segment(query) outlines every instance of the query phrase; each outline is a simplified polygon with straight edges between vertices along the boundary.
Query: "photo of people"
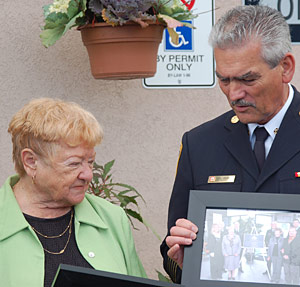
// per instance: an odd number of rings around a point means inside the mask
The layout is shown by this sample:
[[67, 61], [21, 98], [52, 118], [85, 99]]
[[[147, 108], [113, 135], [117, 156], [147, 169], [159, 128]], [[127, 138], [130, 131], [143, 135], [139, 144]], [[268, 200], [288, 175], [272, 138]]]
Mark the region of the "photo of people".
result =
[[259, 210], [233, 209], [206, 209], [205, 226], [203, 234], [203, 246], [201, 262], [200, 280], [212, 280], [233, 281], [257, 283], [266, 283], [292, 285], [300, 285], [300, 228], [298, 232], [297, 230], [300, 226], [300, 214], [291, 212]]

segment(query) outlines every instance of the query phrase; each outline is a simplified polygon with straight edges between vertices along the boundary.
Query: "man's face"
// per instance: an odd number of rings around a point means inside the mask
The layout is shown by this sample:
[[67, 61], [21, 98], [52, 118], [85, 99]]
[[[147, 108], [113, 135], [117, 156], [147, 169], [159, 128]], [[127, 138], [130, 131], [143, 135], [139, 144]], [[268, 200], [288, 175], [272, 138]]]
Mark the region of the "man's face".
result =
[[275, 233], [275, 237], [278, 237], [276, 238], [280, 237], [281, 233], [279, 230], [276, 230]]
[[216, 62], [216, 73], [219, 80], [219, 85], [228, 100], [230, 105], [242, 123], [255, 123], [264, 124], [270, 120], [281, 108], [284, 104], [288, 96], [288, 92], [283, 83], [282, 76], [283, 68], [281, 63], [273, 69], [261, 58], [261, 45], [259, 41], [254, 41], [247, 43], [241, 47], [224, 49], [215, 48], [214, 51]]
[[274, 231], [277, 227], [277, 223], [276, 222], [273, 222], [271, 223], [271, 227]]

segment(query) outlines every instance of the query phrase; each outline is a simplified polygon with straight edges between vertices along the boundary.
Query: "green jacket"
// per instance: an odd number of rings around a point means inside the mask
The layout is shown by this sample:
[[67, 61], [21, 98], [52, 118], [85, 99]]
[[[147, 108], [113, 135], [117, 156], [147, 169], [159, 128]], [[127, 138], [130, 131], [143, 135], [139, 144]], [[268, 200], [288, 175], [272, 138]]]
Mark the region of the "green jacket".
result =
[[[146, 277], [146, 274], [136, 252], [129, 223], [126, 215], [121, 208], [93, 195], [87, 194], [84, 200], [79, 204], [75, 206], [75, 236], [78, 247], [84, 258], [96, 269], [141, 277]], [[13, 176], [8, 178], [0, 190], [0, 285], [7, 287], [17, 287], [21, 286], [42, 287], [44, 282], [44, 253], [43, 248], [35, 233], [25, 219], [12, 191], [12, 187], [19, 180], [19, 176]]]

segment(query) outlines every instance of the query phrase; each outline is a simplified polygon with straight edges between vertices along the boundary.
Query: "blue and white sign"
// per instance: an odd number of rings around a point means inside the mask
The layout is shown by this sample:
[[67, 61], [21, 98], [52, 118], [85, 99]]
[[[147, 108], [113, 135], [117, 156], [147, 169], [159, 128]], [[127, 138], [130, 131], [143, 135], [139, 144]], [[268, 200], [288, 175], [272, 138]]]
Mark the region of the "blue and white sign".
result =
[[214, 0], [196, 0], [191, 2], [193, 5], [192, 10], [199, 14], [197, 18], [187, 22], [191, 23], [197, 29], [191, 29], [187, 27], [179, 27], [175, 29], [179, 35], [179, 43], [176, 45], [172, 43], [167, 29], [165, 29], [162, 41], [159, 47], [157, 59], [157, 72], [155, 76], [143, 80], [143, 86], [150, 89], [167, 88], [207, 88], [215, 86], [215, 76], [213, 51], [211, 47], [208, 43], [209, 34], [214, 23]]
[[[169, 36], [168, 30], [165, 30], [165, 42], [164, 40], [165, 46], [165, 51], [193, 51], [193, 38], [192, 40], [193, 31], [191, 28], [183, 26], [184, 27], [178, 27], [175, 29], [179, 36], [179, 41], [177, 45], [173, 43], [172, 43], [170, 35]], [[183, 21], [188, 23], [193, 24], [193, 22], [191, 21]]]
[[300, 44], [300, 0], [243, 0], [243, 4], [246, 5], [265, 5], [270, 7], [276, 9], [282, 13], [290, 27], [291, 33], [292, 43], [295, 44]]

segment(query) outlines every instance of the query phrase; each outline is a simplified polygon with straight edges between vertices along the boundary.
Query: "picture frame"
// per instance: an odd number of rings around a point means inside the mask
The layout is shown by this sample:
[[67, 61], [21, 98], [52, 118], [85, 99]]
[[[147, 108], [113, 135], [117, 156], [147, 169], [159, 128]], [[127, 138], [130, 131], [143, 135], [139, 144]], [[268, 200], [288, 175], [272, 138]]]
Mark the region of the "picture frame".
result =
[[51, 287], [87, 287], [85, 286], [94, 287], [104, 286], [125, 287], [184, 287], [182, 285], [150, 279], [127, 275], [104, 271], [81, 267], [68, 265], [69, 264], [60, 264], [53, 282]]
[[[190, 194], [188, 210], [188, 219], [198, 226], [197, 238], [193, 242], [191, 246], [186, 246], [184, 250], [184, 258], [181, 284], [187, 286], [191, 287], [195, 286], [200, 287], [268, 287], [291, 286], [298, 285], [295, 283], [285, 283], [290, 278], [286, 277], [283, 266], [278, 273], [271, 271], [266, 274], [262, 274], [267, 270], [268, 250], [265, 245], [266, 230], [276, 223], [277, 229], [282, 231], [281, 236], [286, 245], [288, 241], [284, 239], [295, 229], [293, 224], [299, 222], [300, 216], [300, 196], [295, 194], [284, 194], [262, 193], [191, 190]], [[220, 227], [216, 227], [218, 221], [224, 220], [225, 228], [229, 227], [227, 231], [227, 238], [232, 237], [232, 225], [239, 225], [234, 222], [244, 223], [243, 221], [252, 223], [244, 230], [244, 236], [240, 236], [241, 243], [240, 254], [236, 251], [233, 256], [239, 256], [239, 264], [244, 262], [244, 268], [243, 273], [238, 272], [236, 262], [234, 267], [236, 276], [234, 280], [228, 276], [234, 274], [228, 269], [226, 273], [222, 273], [221, 278], [213, 278], [213, 275], [217, 269], [212, 269], [211, 252], [215, 257], [216, 255], [207, 248], [208, 242], [213, 242], [208, 237], [209, 228], [212, 234], [221, 234]], [[222, 242], [222, 253], [224, 262], [226, 241], [223, 246], [224, 235], [220, 237], [219, 243]], [[248, 259], [245, 252], [252, 251], [252, 265], [248, 264]], [[254, 230], [249, 231], [249, 227], [253, 223]], [[280, 272], [279, 281], [271, 279], [277, 277]], [[287, 254], [284, 250], [278, 249], [282, 254]], [[295, 242], [300, 243], [300, 235]], [[270, 260], [274, 259], [275, 265], [275, 258], [271, 255]], [[289, 249], [285, 246], [285, 250]]]

